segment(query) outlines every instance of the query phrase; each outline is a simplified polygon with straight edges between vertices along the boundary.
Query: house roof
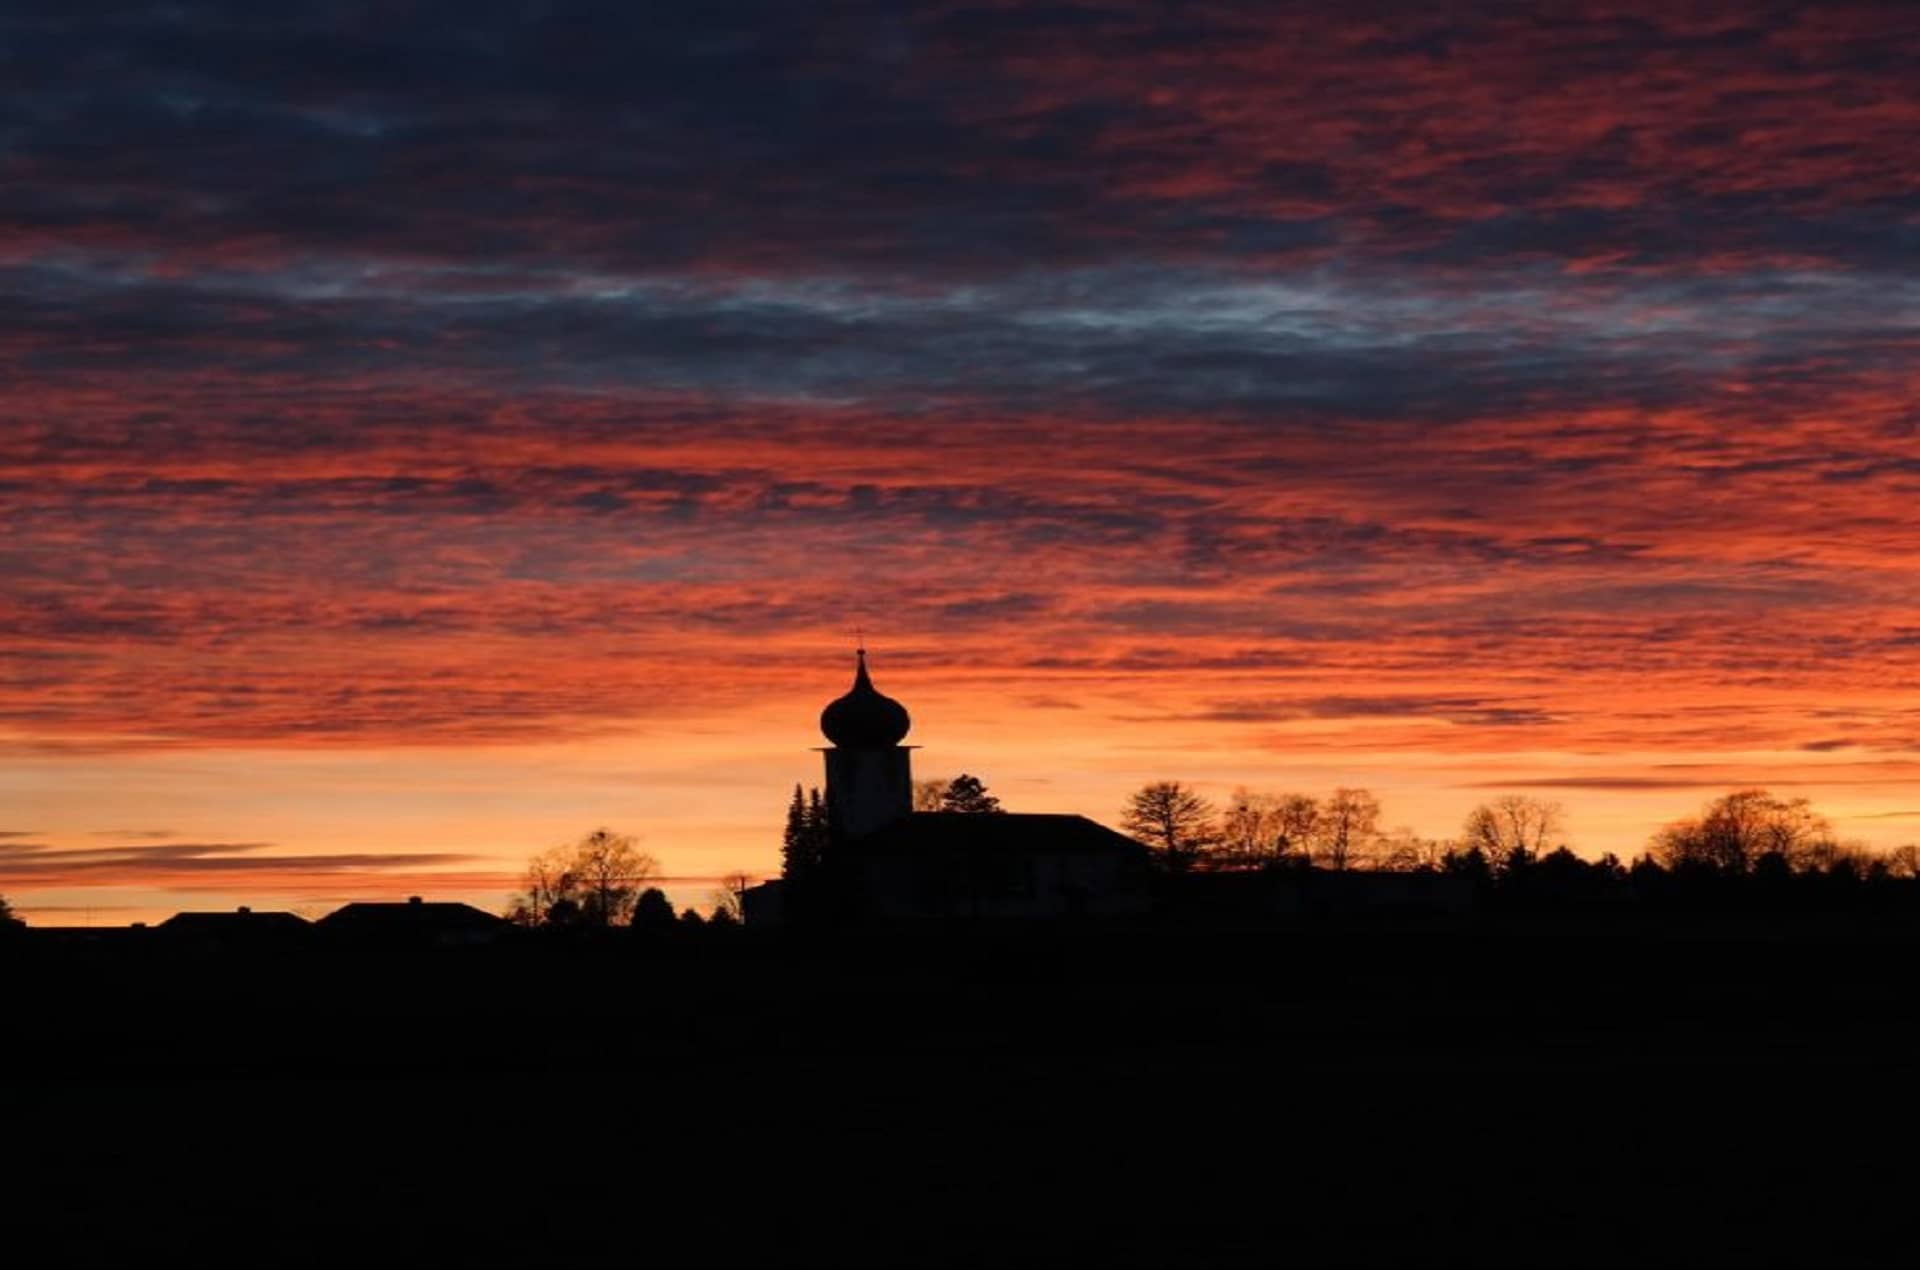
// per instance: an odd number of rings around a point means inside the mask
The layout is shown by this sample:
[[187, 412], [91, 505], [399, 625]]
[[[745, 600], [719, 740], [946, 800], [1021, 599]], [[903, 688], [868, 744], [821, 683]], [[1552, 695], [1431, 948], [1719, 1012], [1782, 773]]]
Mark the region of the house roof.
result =
[[501, 926], [504, 919], [467, 904], [458, 902], [427, 902], [415, 897], [405, 902], [352, 902], [320, 919], [319, 926], [333, 930], [356, 930], [385, 932], [489, 930]]
[[310, 924], [298, 915], [283, 911], [256, 912], [244, 907], [234, 911], [190, 911], [177, 913], [158, 925], [159, 930], [175, 933], [217, 935], [230, 935], [238, 933], [288, 933], [306, 930]]
[[1139, 843], [1084, 816], [1067, 814], [983, 813], [930, 812], [912, 814], [854, 843], [860, 851], [873, 853], [982, 852], [1144, 856], [1146, 849]]

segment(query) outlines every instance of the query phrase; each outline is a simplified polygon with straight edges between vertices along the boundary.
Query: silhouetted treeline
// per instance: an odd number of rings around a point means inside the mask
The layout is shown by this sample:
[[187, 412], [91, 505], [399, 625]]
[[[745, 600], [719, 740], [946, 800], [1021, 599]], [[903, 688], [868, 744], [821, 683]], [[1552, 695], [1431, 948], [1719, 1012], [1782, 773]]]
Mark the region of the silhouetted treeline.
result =
[[1436, 863], [1403, 870], [1329, 870], [1298, 859], [1251, 870], [1206, 870], [1164, 875], [1161, 910], [1170, 916], [1257, 914], [1281, 923], [1292, 917], [1409, 915], [1470, 918], [1553, 915], [1685, 917], [1690, 914], [1805, 914], [1872, 913], [1920, 920], [1920, 879], [1898, 875], [1879, 858], [1864, 869], [1846, 857], [1825, 865], [1792, 868], [1783, 856], [1764, 855], [1744, 870], [1685, 860], [1669, 867], [1646, 855], [1627, 865], [1612, 855], [1589, 861], [1562, 847], [1538, 856], [1524, 849], [1512, 851], [1497, 869], [1478, 848], [1446, 852]]
[[1177, 780], [1147, 784], [1131, 796], [1121, 815], [1124, 829], [1149, 848], [1163, 874], [1251, 872], [1302, 869], [1442, 874], [1472, 880], [1488, 893], [1517, 895], [1538, 888], [1620, 895], [1625, 878], [1673, 875], [1689, 879], [1688, 888], [1740, 890], [1734, 881], [1754, 875], [1776, 890], [1797, 878], [1805, 891], [1818, 891], [1820, 878], [1839, 886], [1920, 879], [1920, 844], [1877, 852], [1861, 843], [1843, 840], [1806, 798], [1782, 798], [1762, 789], [1739, 789], [1710, 801], [1699, 815], [1663, 826], [1629, 865], [1612, 854], [1590, 861], [1571, 850], [1561, 804], [1525, 795], [1504, 795], [1471, 809], [1457, 838], [1426, 838], [1407, 828], [1381, 829], [1381, 801], [1366, 789], [1342, 788], [1323, 798], [1301, 793], [1268, 794], [1239, 789], [1223, 809]]

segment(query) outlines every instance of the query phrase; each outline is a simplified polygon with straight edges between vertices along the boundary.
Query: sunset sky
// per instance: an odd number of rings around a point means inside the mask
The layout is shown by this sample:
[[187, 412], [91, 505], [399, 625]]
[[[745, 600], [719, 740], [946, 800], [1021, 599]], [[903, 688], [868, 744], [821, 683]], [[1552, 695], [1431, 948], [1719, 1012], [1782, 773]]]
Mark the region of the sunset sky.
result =
[[819, 781], [817, 711], [848, 684], [855, 627], [865, 627], [877, 684], [912, 709], [918, 775], [980, 774], [1012, 810], [1084, 812], [1109, 823], [1144, 780], [1305, 792], [1371, 786], [1392, 825], [1448, 836], [1477, 801], [1512, 790], [1561, 800], [1576, 849], [1634, 855], [1654, 827], [1739, 784], [1812, 797], [1845, 836], [1888, 847], [1920, 833], [1920, 14], [1911, 3], [934, 2], [60, 4], [18, 0], [0, 15], [0, 890], [35, 923], [121, 922], [241, 903], [319, 914], [345, 900], [421, 893], [500, 907], [525, 856], [603, 824], [636, 835], [691, 903], [730, 869], [771, 874], [791, 785]]

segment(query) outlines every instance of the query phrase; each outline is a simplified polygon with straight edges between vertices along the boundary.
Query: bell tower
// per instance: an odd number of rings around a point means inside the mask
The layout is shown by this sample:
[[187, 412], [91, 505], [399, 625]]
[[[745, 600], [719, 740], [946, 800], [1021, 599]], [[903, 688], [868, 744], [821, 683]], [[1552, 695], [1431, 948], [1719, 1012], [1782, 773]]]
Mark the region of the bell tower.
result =
[[852, 689], [823, 708], [820, 726], [830, 745], [824, 752], [829, 820], [835, 840], [853, 841], [910, 815], [912, 807], [911, 747], [900, 744], [910, 730], [910, 718], [904, 706], [874, 689], [866, 663], [866, 649], [856, 649], [856, 672]]

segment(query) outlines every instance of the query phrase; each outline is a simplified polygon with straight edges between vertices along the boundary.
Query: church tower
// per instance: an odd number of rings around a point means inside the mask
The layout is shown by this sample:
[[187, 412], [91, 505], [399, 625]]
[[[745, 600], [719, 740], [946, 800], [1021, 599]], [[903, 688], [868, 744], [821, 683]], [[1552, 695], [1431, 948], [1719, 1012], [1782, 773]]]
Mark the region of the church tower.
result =
[[824, 750], [829, 817], [834, 839], [843, 841], [857, 839], [906, 817], [912, 810], [911, 748], [900, 744], [910, 729], [910, 718], [904, 706], [874, 689], [867, 669], [865, 648], [857, 649], [857, 669], [852, 689], [823, 708], [819, 724], [831, 747]]

